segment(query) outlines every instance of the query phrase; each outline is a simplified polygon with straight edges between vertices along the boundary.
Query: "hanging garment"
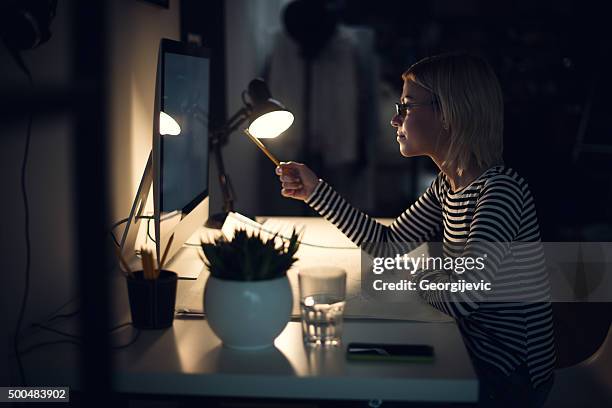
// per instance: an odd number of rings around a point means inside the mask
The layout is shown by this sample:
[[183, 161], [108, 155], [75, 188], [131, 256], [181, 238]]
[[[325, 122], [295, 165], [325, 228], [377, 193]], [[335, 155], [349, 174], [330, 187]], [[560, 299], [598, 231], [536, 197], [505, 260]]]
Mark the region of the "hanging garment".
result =
[[358, 104], [358, 74], [356, 44], [347, 30], [340, 26], [336, 33], [329, 41], [311, 64], [310, 99], [310, 135], [304, 135], [305, 107], [305, 85], [306, 63], [300, 54], [299, 46], [284, 32], [278, 32], [269, 62], [268, 83], [273, 96], [284, 103], [295, 115], [294, 125], [280, 137], [266, 142], [284, 160], [299, 160], [310, 155], [317, 155], [321, 158], [323, 166], [328, 169], [354, 163], [359, 157]]

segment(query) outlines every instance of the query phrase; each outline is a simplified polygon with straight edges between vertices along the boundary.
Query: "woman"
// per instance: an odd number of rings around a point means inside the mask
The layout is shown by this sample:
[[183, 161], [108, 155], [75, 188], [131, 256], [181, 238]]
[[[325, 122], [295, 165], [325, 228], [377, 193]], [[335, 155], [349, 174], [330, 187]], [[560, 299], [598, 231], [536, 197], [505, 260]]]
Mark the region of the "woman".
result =
[[[303, 163], [282, 163], [276, 170], [282, 184], [281, 195], [303, 201], [331, 221], [362, 249], [366, 243], [390, 244], [403, 242], [420, 243], [433, 239], [437, 232], [442, 231], [445, 255], [452, 256], [490, 252], [486, 266], [481, 273], [470, 272], [460, 276], [466, 280], [485, 280], [501, 289], [496, 294], [468, 293], [459, 295], [441, 291], [419, 292], [431, 305], [456, 319], [481, 381], [481, 403], [499, 406], [537, 406], [542, 404], [551, 386], [555, 355], [551, 308], [548, 299], [548, 283], [541, 250], [521, 253], [516, 243], [532, 243], [541, 249], [539, 228], [534, 201], [526, 181], [512, 169], [504, 165], [502, 157], [503, 101], [499, 83], [490, 66], [481, 58], [465, 54], [453, 53], [426, 58], [411, 66], [403, 75], [403, 91], [390, 124], [397, 130], [397, 142], [404, 157], [429, 156], [441, 171], [420, 198], [387, 228], [351, 206]], [[441, 283], [458, 281], [458, 274], [440, 270], [426, 270], [415, 278]], [[530, 253], [531, 269], [516, 270], [517, 261], [523, 259]], [[495, 298], [502, 292], [506, 297], [503, 302]]]

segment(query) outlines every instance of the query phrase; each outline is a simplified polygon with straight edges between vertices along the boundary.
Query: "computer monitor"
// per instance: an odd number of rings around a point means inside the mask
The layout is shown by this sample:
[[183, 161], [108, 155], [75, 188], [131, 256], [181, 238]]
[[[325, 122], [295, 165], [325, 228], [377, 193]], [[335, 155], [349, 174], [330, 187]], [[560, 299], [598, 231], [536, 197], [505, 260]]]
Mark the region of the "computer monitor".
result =
[[[156, 255], [159, 260], [167, 252], [166, 261], [171, 260], [195, 231], [204, 224], [208, 216], [209, 201], [208, 176], [209, 143], [208, 136], [208, 120], [210, 89], [210, 57], [207, 49], [162, 38], [159, 48], [153, 120], [153, 147], [129, 217], [122, 241], [122, 253], [133, 260], [137, 234], [151, 184], [153, 184], [155, 236]], [[172, 236], [172, 245], [167, 249]]]

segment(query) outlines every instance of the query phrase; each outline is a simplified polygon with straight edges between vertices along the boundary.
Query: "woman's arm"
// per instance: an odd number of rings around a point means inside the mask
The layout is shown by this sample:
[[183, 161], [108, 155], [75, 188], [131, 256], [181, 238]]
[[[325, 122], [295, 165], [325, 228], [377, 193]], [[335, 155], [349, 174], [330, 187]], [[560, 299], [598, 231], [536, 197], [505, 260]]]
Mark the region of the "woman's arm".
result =
[[437, 193], [440, 177], [436, 178], [429, 187], [413, 205], [402, 214], [388, 227], [378, 222], [352, 206], [326, 182], [319, 179], [304, 165], [290, 162], [281, 164], [279, 174], [283, 183], [283, 195], [294, 198], [302, 199], [317, 212], [336, 226], [353, 242], [371, 254], [376, 251], [376, 257], [383, 253], [404, 253], [424, 242], [428, 241], [441, 229], [442, 221], [442, 212]]

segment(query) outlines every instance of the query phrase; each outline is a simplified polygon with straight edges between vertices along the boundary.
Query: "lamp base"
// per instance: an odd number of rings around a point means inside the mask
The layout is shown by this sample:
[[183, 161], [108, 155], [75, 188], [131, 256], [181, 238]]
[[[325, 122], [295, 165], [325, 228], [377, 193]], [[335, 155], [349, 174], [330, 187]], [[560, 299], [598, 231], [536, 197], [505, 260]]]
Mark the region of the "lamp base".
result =
[[215, 229], [221, 229], [227, 217], [228, 213], [222, 212], [223, 213], [218, 213], [210, 215], [204, 225], [206, 228]]
[[[218, 213], [210, 215], [204, 225], [206, 228], [215, 229], [221, 229], [227, 217], [228, 213], [222, 212], [223, 213]], [[254, 221], [256, 220], [254, 216], [242, 214], [246, 217]]]

